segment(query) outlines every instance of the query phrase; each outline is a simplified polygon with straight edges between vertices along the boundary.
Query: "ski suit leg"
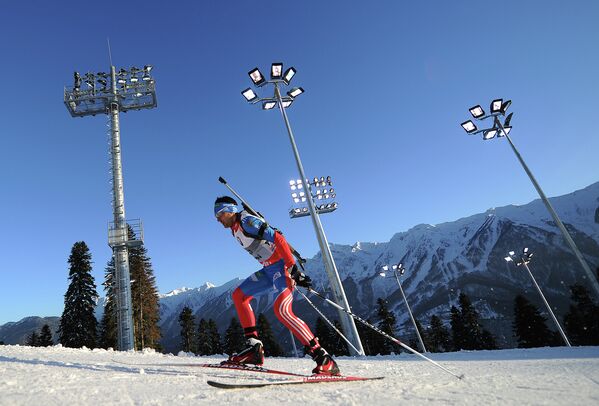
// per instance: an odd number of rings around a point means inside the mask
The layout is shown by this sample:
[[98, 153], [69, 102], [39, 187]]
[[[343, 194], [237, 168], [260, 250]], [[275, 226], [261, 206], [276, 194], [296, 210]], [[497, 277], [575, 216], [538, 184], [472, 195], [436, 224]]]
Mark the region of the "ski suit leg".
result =
[[274, 312], [277, 317], [293, 334], [304, 346], [309, 346], [310, 343], [315, 337], [306, 323], [294, 314], [292, 308], [292, 303], [293, 299], [291, 282], [289, 282], [287, 287], [278, 295], [274, 303]]
[[248, 329], [255, 328], [256, 324], [255, 316], [252, 308], [250, 303], [254, 296], [246, 295], [239, 286], [233, 291], [232, 297], [238, 316], [240, 320], [240, 323], [244, 329]]

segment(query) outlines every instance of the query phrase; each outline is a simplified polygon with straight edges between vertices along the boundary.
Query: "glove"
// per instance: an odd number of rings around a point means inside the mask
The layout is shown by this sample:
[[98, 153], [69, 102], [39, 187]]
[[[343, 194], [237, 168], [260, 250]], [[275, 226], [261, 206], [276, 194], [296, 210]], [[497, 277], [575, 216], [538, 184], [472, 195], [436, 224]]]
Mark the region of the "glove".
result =
[[312, 287], [312, 283], [311, 278], [299, 270], [296, 264], [294, 264], [291, 269], [291, 270], [290, 274], [292, 278], [298, 286], [306, 288], [310, 288]]

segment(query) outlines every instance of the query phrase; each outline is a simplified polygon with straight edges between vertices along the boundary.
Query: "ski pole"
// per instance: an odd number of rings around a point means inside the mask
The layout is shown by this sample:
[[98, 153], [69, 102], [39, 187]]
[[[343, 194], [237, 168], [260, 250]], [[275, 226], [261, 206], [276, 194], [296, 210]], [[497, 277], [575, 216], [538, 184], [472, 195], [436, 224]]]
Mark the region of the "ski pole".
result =
[[343, 334], [316, 306], [305, 294], [298, 289], [297, 291], [301, 294], [304, 298], [314, 309], [337, 333], [348, 345], [352, 347], [354, 351], [358, 354], [363, 355]]
[[[251, 214], [259, 217], [265, 219], [262, 214], [254, 210], [228, 183], [223, 177], [219, 177], [218, 181], [222, 183], [241, 201], [243, 208]], [[297, 250], [296, 250], [288, 243], [289, 246], [293, 254], [297, 259], [302, 269], [304, 269], [303, 264], [306, 261]]]
[[367, 326], [397, 344], [416, 355], [430, 362], [441, 369], [459, 379], [464, 379], [464, 374], [458, 375], [452, 372], [438, 363], [431, 359], [425, 356], [416, 350], [403, 343], [399, 340], [389, 335], [383, 331], [364, 320], [350, 311], [337, 304], [311, 288], [307, 288], [309, 292], [311, 292], [335, 307], [343, 311], [358, 321]]

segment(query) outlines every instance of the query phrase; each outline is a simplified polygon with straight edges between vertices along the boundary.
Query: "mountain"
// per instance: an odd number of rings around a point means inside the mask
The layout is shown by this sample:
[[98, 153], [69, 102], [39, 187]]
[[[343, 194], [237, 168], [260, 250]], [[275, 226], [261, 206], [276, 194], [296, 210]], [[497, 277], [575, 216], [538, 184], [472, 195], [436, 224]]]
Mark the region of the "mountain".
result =
[[10, 322], [0, 326], [0, 342], [4, 342], [6, 344], [25, 344], [28, 336], [35, 330], [39, 334], [44, 324], [48, 324], [53, 334], [53, 339], [56, 344], [58, 337], [56, 333], [59, 327], [60, 317], [39, 317], [33, 316], [31, 317], [27, 317], [17, 322]]
[[[516, 294], [523, 294], [547, 316], [544, 306], [526, 271], [503, 260], [509, 250], [520, 251], [526, 246], [535, 254], [529, 266], [560, 321], [569, 307], [569, 286], [575, 283], [587, 285], [585, 273], [540, 199], [530, 203], [490, 209], [483, 213], [436, 225], [420, 224], [407, 231], [395, 234], [387, 243], [357, 242], [352, 245], [330, 244], [352, 311], [364, 318], [376, 319], [376, 300], [380, 297], [389, 300], [389, 308], [398, 316], [398, 338], [407, 341], [415, 334], [395, 279], [378, 276], [382, 265], [402, 262], [407, 270], [400, 281], [415, 317], [426, 327], [431, 317], [434, 313], [448, 323], [451, 305], [456, 305], [460, 292], [468, 294], [481, 316], [484, 326], [492, 332], [502, 347], [513, 347], [515, 342], [512, 335], [513, 301]], [[182, 288], [161, 296], [161, 324], [163, 336], [162, 344], [166, 351], [176, 352], [180, 346], [178, 316], [184, 306], [192, 307], [197, 321], [202, 318], [215, 320], [222, 335], [235, 314], [230, 294], [243, 279], [236, 278], [219, 287], [208, 283], [196, 289]], [[549, 200], [593, 270], [599, 265], [599, 181], [579, 191]], [[275, 333], [284, 347], [291, 350], [290, 335], [275, 318], [271, 309], [272, 298], [264, 297], [252, 304], [257, 316], [261, 311], [267, 316]], [[326, 292], [328, 283], [321, 256], [317, 255], [306, 262], [306, 272], [313, 280], [317, 291]], [[318, 316], [306, 301], [297, 294], [293, 310], [313, 327]], [[330, 318], [339, 319], [338, 312], [315, 297], [313, 302]], [[101, 305], [97, 316], [101, 317]]]

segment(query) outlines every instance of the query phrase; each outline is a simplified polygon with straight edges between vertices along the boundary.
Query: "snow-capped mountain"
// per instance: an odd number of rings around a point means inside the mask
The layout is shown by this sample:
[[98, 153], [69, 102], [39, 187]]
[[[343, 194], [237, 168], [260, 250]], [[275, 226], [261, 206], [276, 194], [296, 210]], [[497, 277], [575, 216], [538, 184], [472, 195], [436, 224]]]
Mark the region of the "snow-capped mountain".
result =
[[[358, 242], [352, 245], [330, 244], [349, 301], [354, 312], [364, 317], [372, 317], [376, 310], [375, 304], [377, 297], [387, 298], [400, 323], [399, 335], [405, 339], [414, 333], [395, 278], [382, 278], [379, 273], [383, 265], [402, 262], [407, 270], [401, 281], [414, 315], [425, 327], [434, 313], [447, 321], [451, 305], [456, 305], [460, 291], [467, 293], [480, 313], [486, 327], [495, 334], [500, 345], [511, 346], [513, 342], [511, 326], [513, 314], [513, 299], [519, 293], [523, 293], [544, 312], [544, 307], [528, 275], [521, 269], [504, 261], [507, 252], [528, 247], [536, 254], [530, 267], [560, 319], [567, 312], [569, 304], [569, 286], [575, 283], [585, 283], [586, 276], [540, 198], [526, 205], [502, 207], [451, 222], [434, 225], [420, 224], [407, 231], [395, 234], [389, 242], [379, 243]], [[549, 200], [593, 270], [599, 265], [599, 182], [573, 193]], [[176, 319], [184, 301], [194, 309], [198, 318], [214, 318], [223, 331], [235, 314], [229, 295], [241, 280], [236, 279], [218, 288], [205, 286], [196, 290], [186, 290], [168, 297], [176, 306], [163, 304], [162, 313], [165, 347], [170, 347], [170, 339], [178, 338], [178, 327]], [[325, 291], [328, 283], [320, 253], [306, 263], [307, 272], [312, 278], [318, 290]], [[254, 308], [257, 314], [264, 311], [282, 341], [288, 341], [288, 335], [274, 318], [267, 299], [263, 298]], [[297, 296], [295, 310], [312, 325], [317, 316], [304, 300]], [[326, 314], [337, 319], [338, 313], [314, 299]]]

